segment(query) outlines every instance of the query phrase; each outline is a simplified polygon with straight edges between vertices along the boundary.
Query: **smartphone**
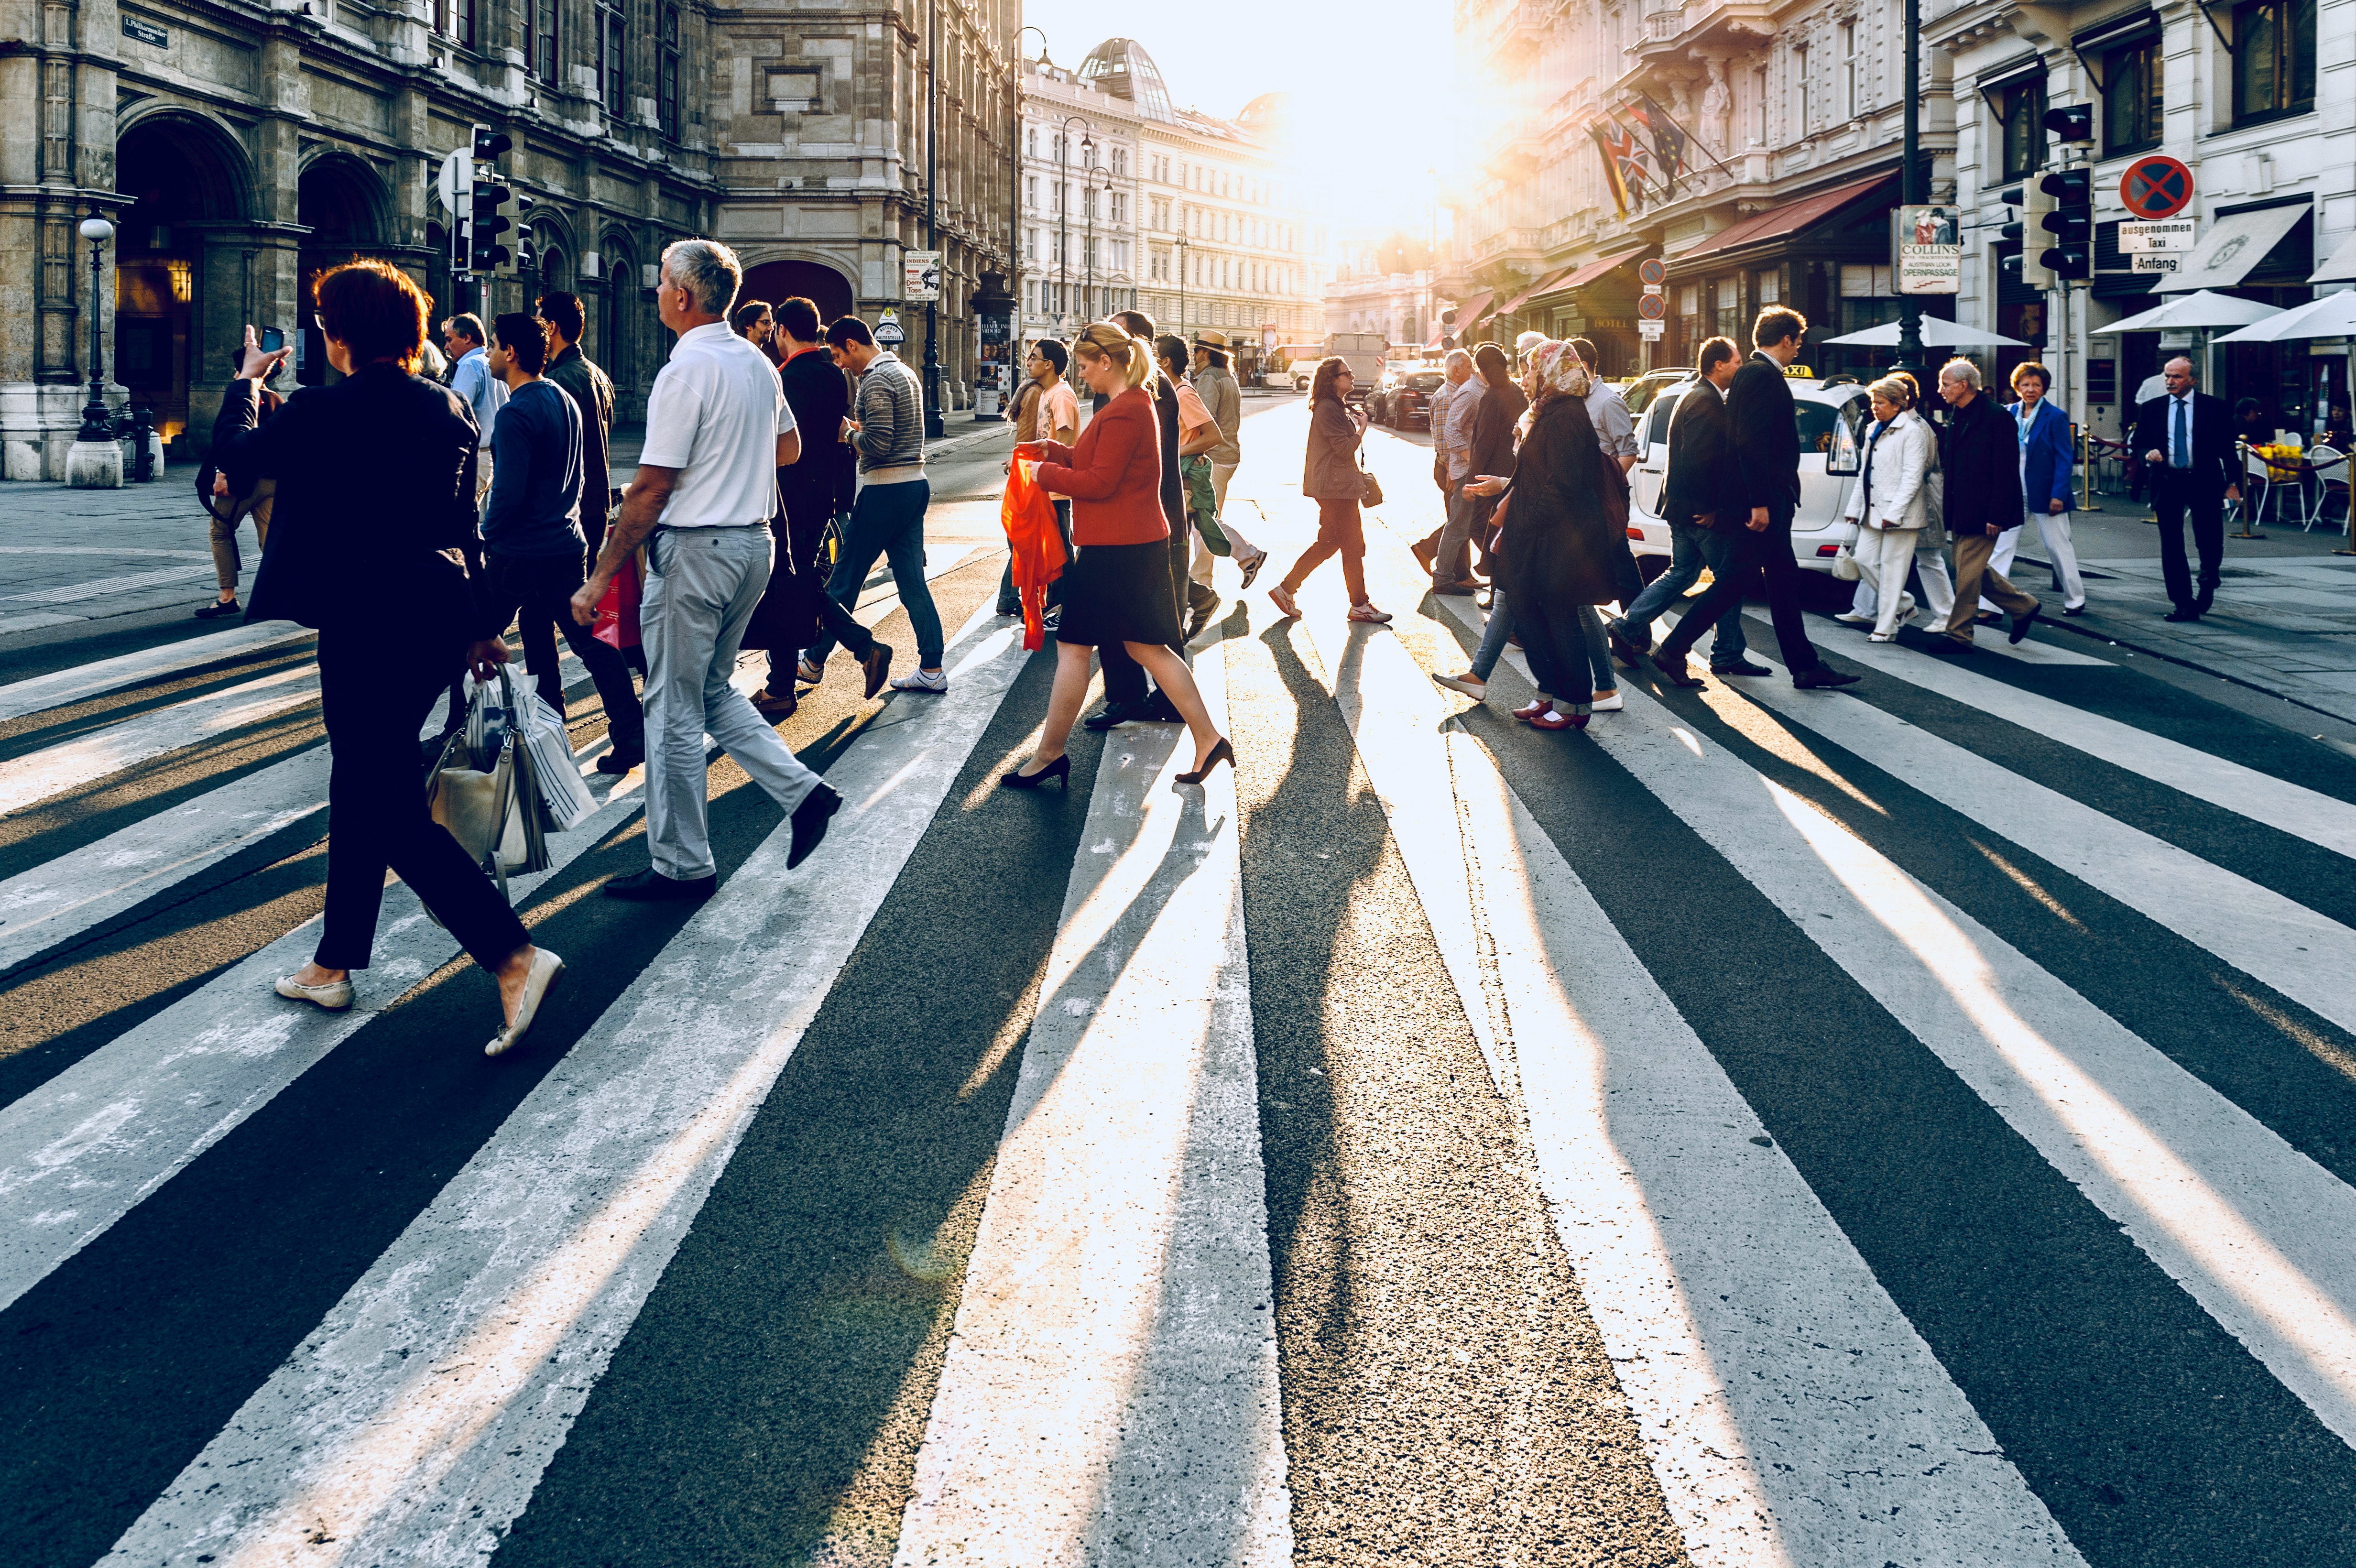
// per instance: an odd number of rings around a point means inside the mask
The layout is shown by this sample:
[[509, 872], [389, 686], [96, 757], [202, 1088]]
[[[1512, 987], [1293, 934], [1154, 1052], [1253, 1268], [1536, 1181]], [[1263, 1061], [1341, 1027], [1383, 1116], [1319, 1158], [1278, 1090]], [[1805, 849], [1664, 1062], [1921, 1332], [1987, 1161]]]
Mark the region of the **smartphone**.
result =
[[284, 330], [276, 327], [266, 327], [261, 330], [259, 346], [264, 352], [273, 352], [284, 347], [285, 339]]

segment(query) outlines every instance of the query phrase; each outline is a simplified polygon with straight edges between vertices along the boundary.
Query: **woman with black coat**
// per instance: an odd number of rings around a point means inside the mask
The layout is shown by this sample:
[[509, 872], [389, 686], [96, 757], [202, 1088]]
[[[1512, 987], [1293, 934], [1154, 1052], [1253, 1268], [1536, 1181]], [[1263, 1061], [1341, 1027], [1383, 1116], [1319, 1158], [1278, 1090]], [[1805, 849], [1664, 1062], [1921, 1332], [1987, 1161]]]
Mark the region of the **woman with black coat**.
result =
[[1619, 596], [1624, 534], [1612, 527], [1603, 502], [1602, 456], [1583, 401], [1592, 384], [1588, 370], [1566, 344], [1548, 342], [1532, 354], [1529, 379], [1536, 391], [1532, 419], [1515, 460], [1498, 550], [1499, 581], [1513, 608], [1514, 624], [1540, 691], [1537, 699], [1514, 715], [1542, 730], [1584, 729], [1595, 697], [1584, 619]]
[[417, 738], [437, 698], [469, 664], [484, 677], [508, 660], [499, 624], [461, 562], [477, 545], [475, 503], [477, 428], [465, 399], [414, 374], [430, 302], [404, 272], [372, 259], [334, 269], [316, 281], [314, 298], [327, 359], [344, 379], [295, 392], [267, 424], [258, 423], [258, 390], [286, 354], [254, 347], [252, 326], [214, 426], [212, 453], [234, 494], [249, 494], [262, 476], [276, 479], [274, 516], [247, 613], [250, 622], [286, 619], [316, 629], [322, 713], [331, 756], [327, 879], [321, 937], [313, 960], [274, 985], [278, 995], [340, 1012], [354, 1002], [350, 971], [367, 967], [389, 867], [497, 981], [504, 1019], [485, 1052], [502, 1054], [527, 1030], [562, 960], [538, 946], [485, 872], [429, 813]]
[[1384, 624], [1393, 618], [1375, 606], [1368, 596], [1364, 571], [1365, 545], [1361, 505], [1364, 491], [1356, 456], [1366, 428], [1365, 416], [1346, 405], [1354, 377], [1345, 360], [1335, 355], [1321, 361], [1312, 381], [1310, 429], [1304, 462], [1303, 496], [1318, 503], [1319, 535], [1269, 594], [1271, 603], [1287, 617], [1300, 614], [1293, 596], [1309, 575], [1333, 555], [1341, 554], [1345, 585], [1351, 598], [1349, 620]]

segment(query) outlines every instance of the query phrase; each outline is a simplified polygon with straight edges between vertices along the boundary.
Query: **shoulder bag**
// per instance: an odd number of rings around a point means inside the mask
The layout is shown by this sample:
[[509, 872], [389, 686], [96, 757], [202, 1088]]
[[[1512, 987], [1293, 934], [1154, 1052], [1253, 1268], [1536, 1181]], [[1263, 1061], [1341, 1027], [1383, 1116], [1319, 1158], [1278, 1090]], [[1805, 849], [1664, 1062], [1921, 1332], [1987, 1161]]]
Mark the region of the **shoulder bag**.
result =
[[1377, 507], [1384, 504], [1384, 493], [1376, 477], [1365, 467], [1362, 451], [1355, 457], [1362, 507]]

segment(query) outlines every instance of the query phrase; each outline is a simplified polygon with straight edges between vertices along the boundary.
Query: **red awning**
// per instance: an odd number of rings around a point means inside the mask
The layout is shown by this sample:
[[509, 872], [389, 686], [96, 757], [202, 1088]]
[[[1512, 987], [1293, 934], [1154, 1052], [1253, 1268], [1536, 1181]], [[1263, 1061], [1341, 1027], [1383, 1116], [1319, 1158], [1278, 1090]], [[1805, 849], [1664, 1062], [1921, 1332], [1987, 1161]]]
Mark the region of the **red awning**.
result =
[[1828, 218], [1844, 208], [1890, 187], [1897, 176], [1890, 174], [1837, 187], [1754, 216], [1709, 236], [1701, 245], [1672, 259], [1680, 269], [1696, 260], [1790, 236]]
[[1516, 315], [1523, 305], [1531, 300], [1563, 284], [1575, 269], [1565, 269], [1541, 280], [1500, 307], [1500, 315]]
[[1524, 304], [1547, 295], [1592, 285], [1621, 267], [1636, 260], [1633, 255], [1623, 254], [1601, 259], [1562, 270], [1537, 283], [1502, 309], [1506, 314], [1515, 313]]
[[1452, 331], [1460, 336], [1483, 319], [1494, 297], [1494, 291], [1483, 291], [1458, 308], [1456, 320]]

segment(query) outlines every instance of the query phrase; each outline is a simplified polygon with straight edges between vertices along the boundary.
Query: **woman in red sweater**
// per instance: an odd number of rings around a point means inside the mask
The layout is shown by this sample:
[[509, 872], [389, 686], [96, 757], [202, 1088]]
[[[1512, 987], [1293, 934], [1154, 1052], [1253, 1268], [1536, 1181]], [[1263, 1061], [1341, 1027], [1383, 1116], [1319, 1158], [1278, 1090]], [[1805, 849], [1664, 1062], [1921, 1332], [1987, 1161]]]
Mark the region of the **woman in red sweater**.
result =
[[1169, 526], [1160, 501], [1162, 465], [1156, 414], [1143, 386], [1151, 369], [1151, 347], [1110, 321], [1084, 328], [1073, 344], [1072, 367], [1092, 391], [1110, 398], [1070, 447], [1050, 441], [1018, 445], [1016, 457], [1042, 461], [1037, 478], [1046, 491], [1071, 498], [1075, 558], [1063, 578], [1058, 661], [1040, 745], [1025, 766], [1001, 777], [1006, 788], [1035, 788], [1051, 777], [1068, 780], [1067, 737], [1086, 699], [1091, 649], [1117, 641], [1147, 670], [1189, 726], [1196, 749], [1194, 770], [1179, 775], [1179, 783], [1198, 784], [1220, 761], [1233, 762], [1232, 748], [1215, 728], [1184, 662], [1173, 648], [1183, 639], [1168, 567]]

